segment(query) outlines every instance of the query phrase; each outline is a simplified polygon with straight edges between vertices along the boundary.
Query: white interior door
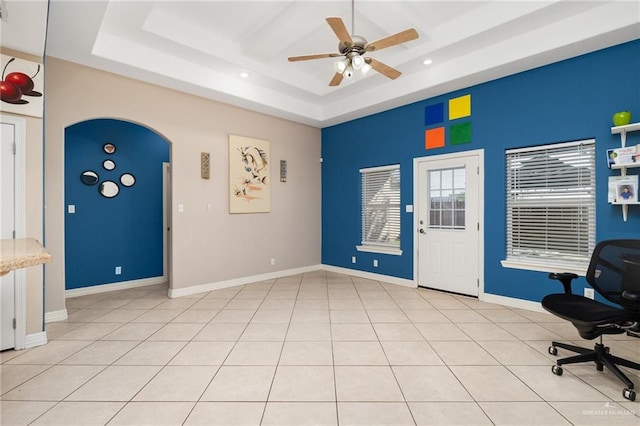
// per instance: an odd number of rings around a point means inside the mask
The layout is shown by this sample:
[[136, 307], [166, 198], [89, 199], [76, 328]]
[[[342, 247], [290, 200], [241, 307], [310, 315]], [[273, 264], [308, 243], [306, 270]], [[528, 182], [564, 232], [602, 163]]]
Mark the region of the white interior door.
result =
[[416, 216], [418, 233], [417, 254], [417, 274], [419, 286], [438, 289], [478, 297], [481, 280], [481, 261], [483, 257], [480, 236], [481, 199], [482, 195], [481, 181], [480, 154], [459, 154], [429, 157], [416, 160], [418, 212]]
[[[2, 120], [0, 124], [1, 128], [0, 141], [0, 177], [1, 181], [0, 190], [0, 239], [14, 239], [15, 221], [15, 157], [14, 153], [15, 135], [15, 126]], [[13, 323], [15, 316], [15, 273], [11, 272], [4, 276], [0, 277], [0, 305], [1, 309], [0, 350], [15, 348], [15, 335]]]

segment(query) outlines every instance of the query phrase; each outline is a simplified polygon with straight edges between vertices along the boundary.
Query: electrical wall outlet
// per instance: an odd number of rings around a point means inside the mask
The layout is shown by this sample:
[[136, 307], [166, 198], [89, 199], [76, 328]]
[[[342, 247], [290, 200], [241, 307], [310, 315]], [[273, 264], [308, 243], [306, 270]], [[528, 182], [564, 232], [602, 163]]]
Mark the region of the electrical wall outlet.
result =
[[116, 266], [115, 269], [115, 273], [116, 275], [120, 275], [122, 273], [122, 269], [121, 266]]
[[594, 299], [595, 295], [595, 292], [593, 288], [585, 288], [584, 291], [584, 297], [592, 299]]
[[352, 256], [351, 261], [354, 265], [356, 262], [356, 256]]
[[270, 263], [272, 264], [270, 265], [274, 265], [276, 264], [276, 260], [275, 258], [271, 258]]
[[379, 260], [375, 259], [373, 261], [373, 267], [378, 267], [378, 261]]

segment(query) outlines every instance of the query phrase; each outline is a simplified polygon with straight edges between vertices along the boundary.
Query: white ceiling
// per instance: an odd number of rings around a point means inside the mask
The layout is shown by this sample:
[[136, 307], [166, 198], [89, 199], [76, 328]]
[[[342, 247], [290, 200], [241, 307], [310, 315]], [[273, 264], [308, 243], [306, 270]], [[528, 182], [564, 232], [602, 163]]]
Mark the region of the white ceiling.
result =
[[[43, 23], [48, 12], [45, 0], [0, 0], [0, 5], [9, 18], [2, 20], [2, 45], [32, 54], [52, 56], [235, 105], [319, 127], [335, 124], [624, 42], [640, 38], [640, 2], [636, 0], [591, 1], [503, 1], [355, 0], [355, 33], [373, 41], [412, 27], [420, 33], [417, 40], [367, 54], [403, 72], [397, 80], [391, 80], [373, 71], [333, 87], [327, 86], [333, 75], [333, 58], [288, 63], [287, 56], [337, 52], [338, 40], [324, 18], [331, 16], [341, 17], [352, 34], [352, 5], [350, 0], [336, 1], [213, 1], [51, 0], [45, 50]], [[241, 70], [251, 74], [246, 80], [240, 77]], [[424, 66], [423, 60], [432, 59], [432, 65]]]

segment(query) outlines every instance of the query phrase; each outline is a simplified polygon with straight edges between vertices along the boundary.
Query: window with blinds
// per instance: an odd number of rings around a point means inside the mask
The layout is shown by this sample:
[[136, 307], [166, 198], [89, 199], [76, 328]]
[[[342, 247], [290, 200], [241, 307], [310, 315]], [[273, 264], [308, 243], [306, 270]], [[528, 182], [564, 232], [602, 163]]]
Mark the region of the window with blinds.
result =
[[376, 246], [382, 248], [399, 249], [400, 245], [400, 165], [395, 165], [361, 169], [362, 199], [362, 246]]
[[541, 265], [557, 268], [565, 267], [586, 269], [595, 244], [595, 139], [510, 150], [506, 151], [507, 260], [507, 261]]

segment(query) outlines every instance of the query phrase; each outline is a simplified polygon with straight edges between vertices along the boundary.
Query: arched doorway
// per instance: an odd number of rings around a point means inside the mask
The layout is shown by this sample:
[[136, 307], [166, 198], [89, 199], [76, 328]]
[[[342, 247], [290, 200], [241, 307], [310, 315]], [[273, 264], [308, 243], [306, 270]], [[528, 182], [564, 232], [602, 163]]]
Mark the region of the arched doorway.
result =
[[65, 288], [67, 293], [78, 294], [94, 292], [97, 285], [121, 288], [167, 282], [168, 278], [164, 260], [167, 252], [163, 222], [164, 206], [163, 181], [164, 166], [170, 159], [170, 144], [164, 137], [143, 125], [116, 119], [91, 119], [65, 128]]

